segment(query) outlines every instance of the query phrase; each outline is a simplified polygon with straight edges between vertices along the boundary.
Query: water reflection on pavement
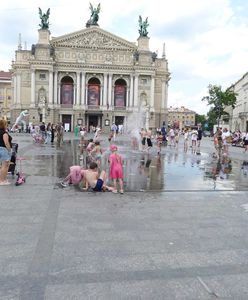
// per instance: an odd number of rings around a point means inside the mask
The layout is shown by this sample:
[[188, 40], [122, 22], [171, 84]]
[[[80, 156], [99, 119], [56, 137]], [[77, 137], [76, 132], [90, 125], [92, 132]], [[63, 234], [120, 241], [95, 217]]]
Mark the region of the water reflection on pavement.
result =
[[[232, 159], [226, 156], [220, 159], [211, 156], [211, 154], [203, 152], [199, 155], [190, 152], [184, 153], [182, 149], [163, 148], [162, 154], [158, 156], [154, 148], [151, 153], [136, 150], [132, 150], [123, 143], [117, 143], [124, 162], [124, 182], [126, 191], [144, 191], [148, 190], [161, 191], [166, 191], [183, 190], [187, 191], [196, 190], [248, 190], [248, 161], [243, 161]], [[30, 175], [53, 176], [61, 178], [67, 176], [70, 165], [77, 165], [86, 166], [86, 154], [78, 145], [78, 141], [67, 141], [59, 150], [54, 146], [48, 145], [44, 145], [39, 148], [35, 144], [32, 154], [27, 159], [25, 163], [25, 172]], [[101, 163], [101, 168], [108, 171], [109, 167], [108, 160], [109, 150], [105, 147]]]

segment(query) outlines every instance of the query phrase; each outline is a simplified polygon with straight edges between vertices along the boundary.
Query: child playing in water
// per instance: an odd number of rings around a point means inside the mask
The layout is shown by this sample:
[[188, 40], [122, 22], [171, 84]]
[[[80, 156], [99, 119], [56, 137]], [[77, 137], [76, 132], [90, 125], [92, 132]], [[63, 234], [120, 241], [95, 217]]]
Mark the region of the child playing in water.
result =
[[156, 139], [157, 141], [157, 152], [159, 156], [161, 152], [161, 146], [163, 143], [163, 136], [161, 132], [158, 132], [157, 135]]
[[84, 190], [88, 190], [89, 186], [93, 189], [93, 191], [99, 192], [108, 190], [110, 191], [113, 189], [105, 184], [106, 178], [106, 172], [102, 170], [99, 176], [98, 171], [98, 167], [96, 163], [95, 162], [91, 162], [89, 168], [89, 169], [84, 171], [84, 175], [83, 179], [84, 179], [85, 186]]
[[117, 152], [117, 146], [115, 145], [111, 145], [110, 149], [112, 153], [111, 153], [109, 157], [110, 167], [110, 178], [113, 179], [114, 187], [115, 188], [111, 191], [114, 193], [117, 193], [117, 179], [119, 182], [120, 188], [119, 192], [122, 194], [124, 193], [123, 186], [123, 175], [122, 156], [118, 153]]
[[96, 141], [93, 150], [91, 150], [90, 154], [93, 155], [93, 156], [95, 160], [98, 165], [99, 168], [101, 163], [102, 150], [100, 144], [100, 142], [98, 141]]

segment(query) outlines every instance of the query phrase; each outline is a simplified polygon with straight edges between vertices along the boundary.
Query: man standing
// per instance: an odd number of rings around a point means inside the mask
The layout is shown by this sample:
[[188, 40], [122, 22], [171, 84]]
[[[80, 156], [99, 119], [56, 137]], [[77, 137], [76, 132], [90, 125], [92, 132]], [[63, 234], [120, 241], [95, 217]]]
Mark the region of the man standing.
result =
[[115, 142], [115, 140], [117, 130], [117, 126], [113, 121], [111, 128], [112, 134], [113, 132], [113, 138]]
[[200, 148], [201, 141], [202, 137], [202, 131], [201, 124], [198, 125], [197, 134], [198, 148]]

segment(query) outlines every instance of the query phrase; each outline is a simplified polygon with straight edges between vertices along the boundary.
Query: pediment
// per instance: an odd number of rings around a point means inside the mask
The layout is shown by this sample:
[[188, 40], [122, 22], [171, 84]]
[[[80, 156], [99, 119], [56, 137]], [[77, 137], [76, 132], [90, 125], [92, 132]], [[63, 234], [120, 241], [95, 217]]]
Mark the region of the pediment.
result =
[[136, 47], [135, 43], [130, 42], [104, 30], [98, 27], [94, 26], [94, 27], [87, 28], [80, 31], [75, 32], [55, 38], [52, 38], [51, 43], [54, 47], [62, 47], [79, 48], [83, 48], [104, 49], [106, 50], [110, 49], [135, 51]]

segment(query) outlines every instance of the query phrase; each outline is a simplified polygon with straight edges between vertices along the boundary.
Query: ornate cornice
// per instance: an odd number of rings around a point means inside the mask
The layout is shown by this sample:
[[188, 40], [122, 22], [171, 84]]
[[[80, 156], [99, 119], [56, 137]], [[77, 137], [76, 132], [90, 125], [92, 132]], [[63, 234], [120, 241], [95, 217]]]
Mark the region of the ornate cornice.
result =
[[104, 30], [98, 27], [94, 27], [92, 28], [88, 28], [75, 32], [55, 38], [54, 38], [49, 42], [55, 47], [62, 47], [92, 49], [117, 50], [133, 51], [138, 48], [135, 44], [130, 42]]

